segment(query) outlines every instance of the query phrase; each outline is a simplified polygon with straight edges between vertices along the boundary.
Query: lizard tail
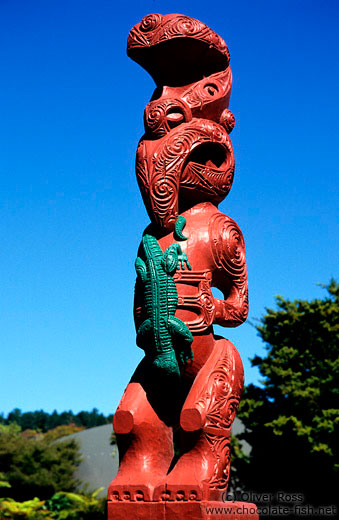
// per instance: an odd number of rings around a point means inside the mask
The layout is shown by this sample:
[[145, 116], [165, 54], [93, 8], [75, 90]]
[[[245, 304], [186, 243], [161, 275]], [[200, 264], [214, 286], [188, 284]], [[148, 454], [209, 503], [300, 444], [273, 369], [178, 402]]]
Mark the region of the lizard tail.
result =
[[188, 237], [184, 236], [182, 232], [186, 224], [186, 220], [185, 217], [181, 216], [179, 216], [175, 224], [174, 232], [174, 236], [175, 240], [187, 240]]

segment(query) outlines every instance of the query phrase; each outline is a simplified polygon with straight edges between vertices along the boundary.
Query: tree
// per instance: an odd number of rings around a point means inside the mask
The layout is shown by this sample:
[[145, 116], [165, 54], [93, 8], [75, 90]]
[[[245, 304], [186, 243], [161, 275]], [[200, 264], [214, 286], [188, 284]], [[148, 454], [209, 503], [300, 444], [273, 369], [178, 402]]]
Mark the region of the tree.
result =
[[323, 286], [328, 294], [322, 299], [289, 301], [280, 296], [276, 298], [277, 310], [268, 309], [256, 328], [266, 345], [267, 355], [263, 357], [256, 356], [252, 361], [252, 366], [258, 366], [263, 379], [262, 386], [250, 385], [246, 387], [238, 415], [247, 430], [240, 437], [253, 447], [249, 457], [235, 458], [236, 477], [249, 491], [276, 493], [280, 491], [302, 493], [306, 504], [335, 504], [339, 469], [337, 449], [339, 434], [339, 404], [338, 400], [339, 362], [339, 284], [332, 279], [328, 286]]
[[37, 496], [42, 499], [50, 498], [56, 491], [73, 491], [78, 483], [74, 478], [74, 472], [80, 461], [77, 443], [73, 440], [55, 442], [55, 436], [49, 434], [25, 435], [21, 432], [21, 428], [13, 422], [11, 425], [0, 424], [0, 467], [1, 481], [6, 484], [0, 487], [0, 496], [11, 497], [18, 500], [32, 499]]
[[95, 408], [90, 412], [82, 411], [75, 415], [71, 410], [59, 413], [55, 410], [50, 414], [41, 410], [30, 412], [22, 412], [17, 408], [10, 412], [6, 419], [1, 413], [0, 418], [0, 424], [10, 424], [14, 422], [20, 426], [22, 430], [38, 430], [44, 432], [46, 432], [59, 426], [66, 425], [70, 425], [74, 424], [75, 426], [89, 428], [111, 423], [113, 418], [112, 414], [106, 417]]

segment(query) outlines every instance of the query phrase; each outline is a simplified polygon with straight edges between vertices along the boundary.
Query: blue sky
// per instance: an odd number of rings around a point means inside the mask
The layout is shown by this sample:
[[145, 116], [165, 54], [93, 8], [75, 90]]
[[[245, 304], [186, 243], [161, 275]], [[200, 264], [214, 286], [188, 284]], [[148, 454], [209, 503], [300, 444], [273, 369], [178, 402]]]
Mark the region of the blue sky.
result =
[[[316, 285], [338, 275], [338, 83], [337, 32], [339, 7], [337, 1], [235, 1], [220, 2], [147, 0], [123, 2], [84, 0], [0, 0], [0, 231], [0, 261], [1, 283], [0, 344], [1, 352], [0, 411], [7, 413], [16, 406], [24, 410], [89, 410], [95, 407], [107, 414], [114, 411], [142, 352], [136, 347], [132, 311], [135, 257], [140, 237], [148, 221], [135, 180], [134, 159], [137, 143], [143, 131], [142, 115], [154, 87], [151, 77], [125, 55], [128, 30], [148, 12], [188, 14], [206, 23], [224, 38], [230, 49], [234, 81], [230, 107], [236, 118], [236, 126], [231, 136], [236, 156], [236, 173], [233, 189], [219, 208], [238, 222], [243, 232], [247, 248], [250, 297], [250, 321], [260, 317], [278, 294], [292, 299], [322, 297], [324, 292]], [[258, 382], [258, 371], [250, 366], [248, 358], [264, 352], [264, 346], [249, 322], [238, 328], [216, 330], [234, 342], [244, 360], [246, 382]]]

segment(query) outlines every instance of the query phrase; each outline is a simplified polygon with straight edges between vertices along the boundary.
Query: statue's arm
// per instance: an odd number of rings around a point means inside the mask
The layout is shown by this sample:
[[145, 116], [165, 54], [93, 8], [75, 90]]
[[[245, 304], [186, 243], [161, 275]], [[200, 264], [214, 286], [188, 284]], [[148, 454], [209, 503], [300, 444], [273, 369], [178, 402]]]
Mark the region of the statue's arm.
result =
[[212, 244], [213, 256], [215, 264], [212, 281], [212, 285], [220, 290], [224, 294], [224, 299], [214, 298], [215, 312], [214, 323], [226, 327], [235, 327], [241, 324], [246, 320], [248, 313], [248, 285], [245, 248], [244, 240], [240, 229], [236, 223], [230, 218], [220, 214], [222, 218], [218, 218], [212, 227], [213, 239]]

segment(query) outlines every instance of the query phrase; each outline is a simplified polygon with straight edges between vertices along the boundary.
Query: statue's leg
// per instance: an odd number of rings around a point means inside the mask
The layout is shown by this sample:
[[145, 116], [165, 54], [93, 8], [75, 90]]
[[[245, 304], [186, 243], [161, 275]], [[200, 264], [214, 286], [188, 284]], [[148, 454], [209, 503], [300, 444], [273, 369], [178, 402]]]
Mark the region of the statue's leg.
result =
[[173, 441], [172, 428], [162, 421], [150, 404], [143, 386], [138, 382], [134, 381], [128, 385], [114, 417], [113, 425], [117, 438], [120, 462], [118, 474], [109, 486], [108, 493], [108, 500], [143, 501], [152, 501], [154, 487], [164, 479], [173, 457]]
[[181, 448], [182, 454], [176, 464], [163, 483], [155, 489], [154, 500], [220, 500], [228, 484], [230, 460], [230, 431], [239, 403], [243, 387], [243, 369], [240, 357], [236, 349], [232, 343], [224, 339], [217, 339], [212, 352], [204, 365], [199, 372], [183, 406], [180, 419], [181, 429]]

